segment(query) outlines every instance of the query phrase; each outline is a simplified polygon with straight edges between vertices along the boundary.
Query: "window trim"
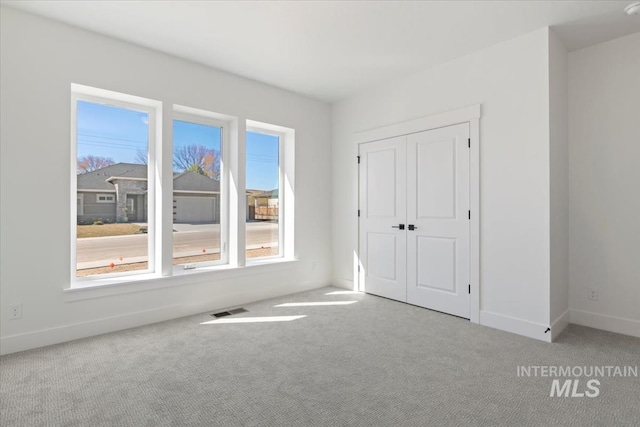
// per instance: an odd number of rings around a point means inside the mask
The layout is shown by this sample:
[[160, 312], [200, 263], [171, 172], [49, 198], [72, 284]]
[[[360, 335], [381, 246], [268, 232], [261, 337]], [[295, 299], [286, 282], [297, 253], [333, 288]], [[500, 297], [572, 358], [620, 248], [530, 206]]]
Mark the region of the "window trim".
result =
[[[83, 216], [84, 214], [84, 194], [80, 194], [76, 192], [77, 199], [76, 204], [76, 225], [77, 223], [77, 216]], [[79, 210], [78, 207], [78, 201], [79, 203]]]
[[[111, 193], [96, 193], [96, 203], [116, 203], [116, 199], [115, 194]], [[103, 200], [100, 200], [100, 197], [104, 197], [107, 199]]]
[[[215, 113], [182, 106], [174, 105], [171, 119], [172, 129], [175, 121], [179, 121], [207, 126], [221, 128], [220, 155], [220, 190], [219, 194], [220, 212], [220, 260], [215, 261], [204, 261], [192, 263], [186, 263], [173, 265], [174, 256], [172, 244], [171, 253], [172, 271], [175, 273], [186, 269], [184, 265], [191, 264], [195, 264], [195, 269], [214, 266], [229, 264], [229, 247], [228, 243], [229, 239], [229, 193], [228, 189], [229, 171], [228, 162], [229, 164], [229, 140], [231, 123], [227, 120], [223, 120]], [[173, 141], [174, 141], [172, 132], [171, 146], [172, 166], [172, 174], [173, 172], [173, 158], [174, 152]], [[176, 194], [172, 187], [172, 201]], [[173, 226], [173, 214], [171, 220]]]
[[246, 130], [270, 135], [279, 136], [279, 223], [280, 227], [279, 255], [259, 258], [248, 258], [245, 265], [257, 265], [284, 260], [296, 260], [295, 251], [295, 129], [253, 120], [246, 120]]
[[77, 276], [77, 198], [73, 196], [78, 194], [77, 183], [77, 103], [81, 101], [148, 113], [148, 152], [147, 173], [148, 177], [162, 177], [161, 163], [156, 161], [156, 155], [162, 142], [162, 102], [154, 100], [107, 90], [72, 83], [70, 100], [71, 104], [70, 125], [70, 152], [71, 156], [70, 169], [70, 199], [71, 203], [70, 228], [71, 234], [70, 257], [70, 288], [81, 287], [92, 282], [98, 287], [100, 281], [145, 275], [154, 277], [160, 274], [156, 261], [158, 250], [155, 237], [160, 235], [156, 200], [161, 198], [160, 190], [162, 185], [156, 185], [156, 179], [148, 179], [147, 193], [148, 231], [147, 257], [148, 261], [147, 269], [82, 277]]
[[99, 280], [99, 283], [84, 282], [75, 287], [71, 286], [62, 290], [65, 301], [69, 302], [104, 297], [159, 289], [171, 287], [188, 286], [193, 284], [196, 277], [198, 282], [213, 287], [226, 280], [233, 280], [244, 277], [259, 277], [266, 273], [286, 272], [296, 267], [300, 261], [293, 259], [285, 259], [281, 258], [268, 263], [264, 262], [245, 266], [234, 266], [228, 265], [188, 270], [182, 270], [171, 276], [157, 276], [143, 275], [113, 278]]
[[[71, 147], [70, 182], [70, 251], [71, 255], [69, 287], [63, 290], [69, 294], [68, 301], [134, 292], [161, 287], [189, 284], [210, 278], [239, 277], [263, 271], [279, 271], [288, 269], [297, 262], [294, 251], [295, 207], [295, 129], [213, 112], [72, 83], [71, 88], [70, 143]], [[84, 194], [78, 194], [77, 181], [77, 104], [79, 100], [145, 112], [149, 115], [148, 175], [151, 179], [148, 184], [148, 250], [149, 268], [145, 270], [77, 277], [76, 247], [78, 210], [84, 215], [84, 206], [77, 208], [78, 195], [84, 204]], [[178, 120], [222, 127], [221, 155], [221, 192], [227, 195], [221, 198], [221, 252], [224, 251], [225, 262], [219, 261], [198, 263], [195, 269], [173, 268], [173, 226], [173, 144], [172, 125], [174, 120]], [[270, 134], [276, 133], [279, 137], [279, 256], [246, 259], [246, 152], [245, 139], [247, 130]], [[90, 193], [109, 194], [108, 190], [89, 190]], [[227, 225], [222, 228], [223, 218]]]
[[[285, 234], [284, 215], [285, 199], [283, 190], [284, 180], [284, 169], [283, 165], [284, 157], [284, 143], [285, 133], [279, 132], [254, 125], [247, 124], [246, 132], [258, 133], [264, 135], [273, 136], [278, 138], [278, 254], [259, 257], [246, 258], [248, 263], [252, 263], [262, 261], [276, 259], [284, 257], [284, 238]], [[245, 253], [246, 255], [246, 232], [245, 230]], [[248, 223], [245, 218], [245, 229]], [[245, 151], [245, 165], [246, 163], [246, 149]], [[247, 171], [245, 166], [245, 177]]]

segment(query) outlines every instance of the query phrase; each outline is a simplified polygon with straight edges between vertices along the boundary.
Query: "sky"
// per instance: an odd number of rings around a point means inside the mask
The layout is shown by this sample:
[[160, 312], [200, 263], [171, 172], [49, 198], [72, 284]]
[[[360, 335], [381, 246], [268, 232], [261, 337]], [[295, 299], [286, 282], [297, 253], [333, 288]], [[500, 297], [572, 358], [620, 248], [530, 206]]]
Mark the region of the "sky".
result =
[[[117, 163], [139, 163], [136, 159], [138, 152], [146, 153], [148, 149], [148, 113], [83, 101], [78, 101], [77, 122], [77, 154], [78, 158], [90, 155], [111, 158]], [[246, 139], [246, 189], [271, 190], [278, 188], [278, 162], [279, 156], [278, 137], [254, 132], [247, 132]], [[181, 121], [174, 121], [173, 134], [175, 148], [191, 144], [202, 145], [220, 152], [220, 128]]]

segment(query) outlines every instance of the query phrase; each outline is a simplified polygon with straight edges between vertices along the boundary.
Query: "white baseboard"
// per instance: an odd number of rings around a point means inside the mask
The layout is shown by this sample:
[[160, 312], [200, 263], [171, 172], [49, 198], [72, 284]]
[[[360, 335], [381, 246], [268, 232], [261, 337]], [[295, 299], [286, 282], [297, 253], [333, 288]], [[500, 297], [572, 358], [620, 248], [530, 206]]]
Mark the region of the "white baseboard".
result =
[[547, 342], [551, 342], [552, 338], [551, 331], [545, 332], [549, 326], [547, 325], [499, 314], [486, 311], [480, 311], [480, 325], [486, 326], [517, 334]]
[[3, 355], [60, 343], [111, 332], [182, 317], [192, 313], [184, 313], [183, 307], [170, 305], [149, 310], [98, 319], [90, 321], [61, 326], [25, 333], [7, 336], [0, 338], [0, 354]]
[[551, 327], [551, 338], [553, 342], [561, 332], [567, 327], [570, 322], [570, 312], [568, 308], [564, 313], [560, 315], [557, 319], [552, 322]]
[[295, 286], [285, 285], [261, 290], [261, 292], [252, 294], [242, 293], [234, 295], [227, 295], [216, 300], [215, 306], [209, 301], [186, 304], [169, 305], [137, 312], [97, 319], [85, 322], [60, 326], [41, 330], [8, 336], [0, 338], [0, 355], [8, 354], [61, 343], [102, 334], [136, 327], [206, 312], [233, 307], [257, 301], [285, 295], [325, 287], [327, 283], [309, 282]]
[[640, 337], [640, 321], [636, 320], [600, 314], [578, 310], [570, 309], [570, 323], [576, 324], [631, 336]]
[[354, 282], [351, 280], [334, 278], [331, 282], [333, 286], [341, 288], [352, 291], [354, 290]]

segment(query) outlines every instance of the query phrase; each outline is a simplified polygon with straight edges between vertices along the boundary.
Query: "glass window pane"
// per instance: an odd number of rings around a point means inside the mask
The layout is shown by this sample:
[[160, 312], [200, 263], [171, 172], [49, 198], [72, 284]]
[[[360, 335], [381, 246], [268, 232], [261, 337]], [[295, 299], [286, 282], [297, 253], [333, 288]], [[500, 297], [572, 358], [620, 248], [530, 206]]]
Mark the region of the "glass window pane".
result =
[[147, 171], [149, 138], [148, 113], [129, 109], [82, 101], [77, 101], [77, 211], [76, 274], [82, 276], [144, 270], [148, 270], [147, 203]]
[[247, 207], [246, 230], [246, 258], [254, 258], [276, 256], [280, 255], [280, 167], [279, 162], [280, 140], [278, 136], [254, 132], [246, 132], [246, 189]]
[[174, 152], [173, 163], [174, 167], [173, 174], [173, 264], [182, 264], [209, 261], [217, 261], [221, 259], [221, 232], [220, 228], [221, 212], [220, 206], [221, 196], [220, 176], [222, 127], [176, 120], [173, 124]]

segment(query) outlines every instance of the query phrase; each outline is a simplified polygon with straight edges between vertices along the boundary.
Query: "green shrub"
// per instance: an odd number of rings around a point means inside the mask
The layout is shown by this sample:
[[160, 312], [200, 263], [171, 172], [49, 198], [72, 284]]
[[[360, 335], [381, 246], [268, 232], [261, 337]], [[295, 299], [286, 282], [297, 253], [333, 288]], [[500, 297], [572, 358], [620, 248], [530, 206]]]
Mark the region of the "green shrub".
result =
[[103, 221], [100, 219], [95, 219], [97, 220], [93, 221], [93, 225], [103, 225]]

